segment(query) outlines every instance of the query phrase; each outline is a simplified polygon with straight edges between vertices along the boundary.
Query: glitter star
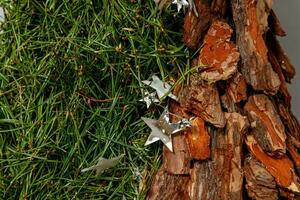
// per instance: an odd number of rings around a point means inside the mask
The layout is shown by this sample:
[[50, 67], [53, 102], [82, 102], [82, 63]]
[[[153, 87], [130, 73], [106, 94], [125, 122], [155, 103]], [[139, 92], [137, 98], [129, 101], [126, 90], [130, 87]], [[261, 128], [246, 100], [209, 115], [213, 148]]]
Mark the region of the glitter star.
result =
[[156, 103], [160, 102], [156, 95], [156, 92], [152, 92], [152, 93], [145, 92], [144, 97], [138, 101], [140, 101], [145, 102], [148, 109], [150, 107], [152, 103]]
[[145, 80], [141, 82], [145, 83], [144, 84], [148, 85], [154, 89], [156, 90], [157, 94], [160, 99], [166, 95], [168, 94], [169, 97], [177, 101], [177, 97], [170, 92], [171, 86], [170, 84], [162, 82], [157, 76], [153, 75], [152, 77], [152, 81]]
[[171, 152], [173, 151], [172, 140], [172, 134], [178, 133], [179, 132], [187, 128], [191, 127], [191, 122], [192, 118], [190, 119], [184, 119], [176, 123], [170, 123], [169, 114], [167, 110], [165, 108], [165, 110], [162, 114], [158, 120], [147, 118], [142, 117], [142, 119], [151, 129], [151, 133], [148, 138], [145, 144], [146, 145], [148, 145], [160, 140], [164, 143]]
[[145, 144], [145, 146], [153, 143], [159, 140], [161, 140], [167, 147], [172, 153], [173, 150], [171, 136], [164, 133], [162, 129], [158, 126], [158, 120], [150, 119], [151, 118], [146, 118], [142, 117], [142, 119], [151, 129], [151, 133], [148, 138]]

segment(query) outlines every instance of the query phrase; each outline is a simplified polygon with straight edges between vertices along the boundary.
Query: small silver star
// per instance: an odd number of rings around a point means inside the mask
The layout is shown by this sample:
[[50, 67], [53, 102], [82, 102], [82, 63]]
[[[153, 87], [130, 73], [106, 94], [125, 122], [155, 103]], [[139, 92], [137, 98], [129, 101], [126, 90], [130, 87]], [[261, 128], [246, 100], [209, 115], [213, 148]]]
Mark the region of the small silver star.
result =
[[185, 0], [175, 0], [171, 3], [174, 4], [178, 5], [177, 6], [178, 12], [180, 11], [183, 6], [183, 8], [189, 6], [189, 3]]
[[151, 129], [152, 130], [145, 144], [146, 145], [148, 145], [160, 140], [166, 145], [171, 152], [173, 151], [172, 142], [172, 137], [171, 139], [172, 134], [174, 134], [179, 132], [187, 128], [191, 127], [191, 122], [194, 118], [188, 119], [184, 119], [176, 123], [170, 123], [169, 113], [168, 112], [166, 108], [158, 120], [147, 118], [142, 117], [142, 119]]
[[152, 92], [152, 93], [145, 92], [144, 97], [138, 101], [140, 101], [145, 102], [148, 109], [150, 107], [152, 103], [159, 102], [160, 102], [156, 95], [156, 92]]
[[110, 159], [108, 159], [101, 157], [99, 158], [97, 164], [88, 168], [82, 169], [81, 172], [84, 172], [92, 170], [96, 170], [96, 176], [100, 175], [101, 173], [107, 169], [114, 167], [124, 155], [124, 154], [119, 155], [121, 156], [114, 157]]
[[166, 95], [167, 93], [169, 97], [177, 101], [178, 100], [177, 97], [170, 92], [171, 86], [170, 84], [162, 82], [157, 76], [153, 75], [152, 77], [152, 81], [145, 80], [141, 82], [145, 83], [144, 84], [148, 85], [154, 89], [156, 90], [157, 94], [160, 99]]
[[151, 129], [151, 133], [148, 138], [145, 144], [145, 146], [146, 146], [155, 142], [159, 140], [161, 140], [167, 147], [172, 153], [173, 150], [171, 136], [172, 135], [166, 135], [160, 128], [157, 123], [159, 121], [154, 119], [146, 118], [142, 117], [142, 119]]

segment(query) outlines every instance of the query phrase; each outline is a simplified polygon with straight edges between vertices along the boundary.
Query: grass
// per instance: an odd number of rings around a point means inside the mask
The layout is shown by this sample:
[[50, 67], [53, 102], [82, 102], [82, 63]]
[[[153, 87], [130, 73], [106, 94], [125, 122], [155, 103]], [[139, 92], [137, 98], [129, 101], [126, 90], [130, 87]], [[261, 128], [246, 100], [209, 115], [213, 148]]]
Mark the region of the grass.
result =
[[[49, 0], [45, 1], [31, 0], [2, 1], [0, 5], [5, 8], [5, 22], [1, 23], [0, 45], [0, 199], [120, 199], [124, 196], [128, 199], [144, 199], [153, 175], [160, 165], [162, 143], [144, 147], [144, 143], [151, 130], [140, 120], [141, 116], [158, 116], [161, 109], [153, 107], [147, 111], [145, 104], [139, 101], [142, 97], [142, 80], [147, 79], [153, 74], [169, 79], [174, 79], [187, 71], [189, 53], [182, 45], [182, 25], [183, 13], [176, 13], [176, 7], [172, 6], [162, 12], [158, 11], [152, 0], [72, 0]], [[93, 172], [81, 173], [81, 169], [94, 165], [100, 156], [110, 158], [124, 153], [125, 156], [118, 165], [97, 177]], [[144, 174], [142, 178], [134, 176], [137, 169]]]

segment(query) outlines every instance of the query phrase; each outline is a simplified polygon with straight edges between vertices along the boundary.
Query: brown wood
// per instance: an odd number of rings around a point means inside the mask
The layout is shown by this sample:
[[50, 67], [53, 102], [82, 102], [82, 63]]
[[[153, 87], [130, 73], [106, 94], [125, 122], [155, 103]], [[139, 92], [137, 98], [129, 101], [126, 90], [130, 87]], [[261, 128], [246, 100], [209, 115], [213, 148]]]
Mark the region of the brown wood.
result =
[[300, 198], [299, 194], [295, 193], [283, 188], [279, 188], [279, 193], [282, 198], [280, 199], [293, 200], [299, 200]]
[[294, 192], [300, 193], [300, 186], [298, 181], [298, 177], [296, 175], [294, 171], [293, 163], [291, 161], [286, 155], [282, 155], [280, 158], [276, 158], [266, 154], [258, 144], [258, 143], [252, 135], [248, 135], [246, 141], [246, 143], [249, 149], [256, 159], [260, 161], [265, 167], [268, 172], [275, 178], [276, 183], [280, 186], [288, 189]]
[[172, 174], [176, 174], [178, 175], [183, 174], [188, 174], [189, 172], [189, 160], [190, 162], [189, 153], [187, 147], [185, 139], [184, 141], [184, 136], [181, 132], [172, 137], [173, 147], [173, 152], [169, 152], [171, 151], [166, 147], [163, 148], [164, 157], [163, 158], [163, 162], [164, 170], [169, 173]]
[[237, 72], [232, 78], [228, 80], [228, 84], [224, 95], [221, 98], [222, 104], [225, 109], [227, 109], [228, 112], [241, 112], [242, 110], [239, 105], [240, 102], [243, 101], [247, 100], [247, 85], [246, 81], [244, 77], [241, 73]]
[[[211, 14], [210, 7], [209, 3], [201, 0], [195, 0], [195, 5], [197, 9], [198, 13], [198, 18], [196, 15], [193, 11], [189, 11], [184, 20], [184, 27], [183, 40], [186, 46], [193, 49], [197, 48], [200, 44], [200, 40], [205, 36], [205, 33], [209, 27], [209, 26], [211, 22]], [[199, 20], [200, 17], [203, 20]]]
[[184, 25], [183, 40], [185, 45], [190, 48], [193, 49], [200, 47], [201, 43], [201, 39], [203, 39], [209, 27], [213, 20], [221, 17], [225, 15], [227, 8], [227, 2], [224, 0], [194, 0], [195, 5], [197, 10], [198, 16], [191, 10], [186, 14], [184, 21]]
[[[187, 12], [184, 21], [184, 42], [186, 46], [194, 51], [199, 48], [198, 54], [191, 60], [193, 71], [188, 77], [186, 83], [176, 88], [174, 94], [178, 96], [179, 102], [171, 101], [170, 108], [171, 112], [186, 118], [195, 117], [191, 128], [173, 136], [174, 154], [164, 147], [163, 154], [163, 164], [153, 180], [152, 185], [147, 195], [147, 199], [176, 200], [222, 200], [263, 199], [268, 200], [283, 199], [300, 199], [300, 184], [298, 175], [300, 175], [300, 126], [297, 120], [291, 112], [291, 97], [288, 91], [287, 83], [295, 76], [295, 69], [285, 54], [276, 37], [286, 35], [277, 17], [272, 9], [273, 0], [195, 0], [198, 17], [191, 11]], [[180, 119], [172, 116], [170, 120], [174, 122]]]
[[262, 199], [267, 200], [277, 200], [278, 198], [278, 191], [276, 188], [276, 183], [273, 177], [265, 168], [261, 163], [251, 156], [249, 156], [245, 159], [244, 164], [244, 168], [246, 180], [246, 186], [247, 192], [249, 196], [251, 199], [260, 200]]
[[198, 75], [191, 76], [190, 85], [183, 88], [179, 96], [179, 100], [182, 107], [196, 116], [201, 118], [217, 127], [225, 127], [225, 119], [224, 114], [222, 110], [219, 95], [216, 86], [200, 79], [198, 81], [197, 77]]
[[200, 69], [200, 78], [209, 82], [215, 82], [221, 80], [226, 80], [232, 76], [237, 70], [237, 64], [239, 60], [239, 53], [235, 44], [232, 42], [230, 40], [232, 34], [232, 30], [229, 25], [225, 22], [219, 21], [217, 20], [212, 23], [204, 39], [204, 43], [201, 49], [198, 61], [198, 65]]
[[299, 142], [300, 140], [300, 126], [297, 120], [293, 114], [291, 112], [289, 108], [285, 105], [281, 103], [278, 106], [279, 112], [281, 116], [282, 120], [285, 125], [285, 127], [288, 131], [290, 135], [297, 139]]
[[185, 132], [186, 139], [191, 160], [192, 159], [201, 160], [205, 160], [209, 158], [210, 158], [210, 136], [208, 132], [207, 128], [205, 125], [205, 121], [198, 117], [192, 122], [192, 127]]
[[256, 90], [265, 92], [267, 94], [276, 94], [277, 91], [280, 85], [280, 81], [278, 76], [273, 70], [271, 65], [268, 60], [267, 52], [268, 52], [263, 36], [266, 30], [267, 21], [266, 17], [265, 4], [257, 2], [263, 2], [265, 1], [249, 0], [232, 0], [233, 17], [236, 27], [237, 43], [242, 59], [242, 63], [241, 72], [245, 77], [248, 83]]
[[298, 151], [300, 147], [300, 142], [295, 138], [291, 136], [291, 138], [290, 136], [287, 142], [287, 149], [291, 157], [296, 169], [298, 176], [300, 173], [300, 155]]
[[238, 103], [242, 101], [247, 99], [247, 92], [246, 94], [247, 89], [247, 85], [246, 81], [244, 77], [241, 73], [237, 72], [233, 78], [231, 79], [227, 88], [226, 92], [230, 97], [231, 101], [235, 103]]
[[237, 113], [226, 113], [227, 124], [225, 130], [225, 131], [213, 129], [210, 129], [210, 133], [213, 141], [211, 150], [212, 152], [212, 157], [210, 161], [195, 163], [193, 168], [191, 170], [191, 178], [189, 190], [191, 199], [201, 199], [205, 200], [214, 199], [242, 199], [243, 181], [243, 173], [241, 161], [242, 145], [242, 139], [244, 134], [248, 127], [248, 123], [246, 118]]
[[272, 155], [277, 154], [275, 155], [280, 155], [286, 153], [286, 143], [285, 145], [286, 136], [284, 126], [281, 120], [279, 115], [276, 111], [272, 103], [267, 96], [260, 94], [262, 95], [255, 95], [250, 97], [249, 100], [245, 106], [245, 110], [247, 111], [249, 120], [251, 124], [252, 130], [251, 132], [254, 136], [263, 150]]
[[188, 193], [186, 189], [190, 179], [189, 176], [185, 176], [171, 175], [166, 172], [165, 172], [163, 168], [162, 167], [154, 177], [154, 180], [152, 181], [152, 185], [150, 190], [148, 191], [146, 199], [149, 200], [190, 200], [189, 194]]

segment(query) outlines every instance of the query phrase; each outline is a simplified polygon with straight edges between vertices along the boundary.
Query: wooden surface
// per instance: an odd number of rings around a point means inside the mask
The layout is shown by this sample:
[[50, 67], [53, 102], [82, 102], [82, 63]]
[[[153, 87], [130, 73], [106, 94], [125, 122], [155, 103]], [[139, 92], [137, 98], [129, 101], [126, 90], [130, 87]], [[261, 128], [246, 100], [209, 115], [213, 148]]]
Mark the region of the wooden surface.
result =
[[295, 75], [295, 70], [277, 40], [276, 36], [284, 36], [285, 32], [272, 9], [273, 0], [194, 0], [200, 17], [195, 16], [193, 12], [187, 12], [184, 22], [184, 44], [191, 49], [201, 48], [197, 56], [191, 63], [196, 72], [190, 74], [188, 84], [183, 84], [178, 91], [179, 103], [172, 103], [169, 108], [174, 112], [182, 116], [195, 117], [192, 128], [177, 135], [173, 138], [174, 146], [174, 154], [164, 148], [163, 157], [163, 165], [155, 176], [148, 194], [147, 199], [158, 199], [173, 200], [189, 199], [193, 200], [204, 199], [210, 200], [219, 199], [299, 199], [300, 189], [299, 177], [300, 169], [300, 125], [291, 112], [291, 97], [288, 91], [287, 84]]

